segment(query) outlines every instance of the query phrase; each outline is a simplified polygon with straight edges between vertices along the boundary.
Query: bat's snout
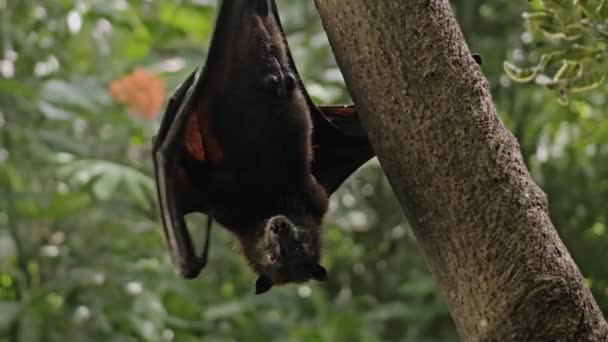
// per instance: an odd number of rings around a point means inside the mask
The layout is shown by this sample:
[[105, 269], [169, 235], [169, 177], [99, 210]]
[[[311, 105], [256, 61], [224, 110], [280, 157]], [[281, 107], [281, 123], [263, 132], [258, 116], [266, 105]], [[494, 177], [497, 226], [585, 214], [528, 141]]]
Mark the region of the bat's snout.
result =
[[286, 216], [280, 215], [278, 215], [273, 217], [268, 221], [267, 226], [266, 228], [277, 234], [284, 233], [285, 231], [286, 233], [289, 228], [293, 227], [293, 225]]

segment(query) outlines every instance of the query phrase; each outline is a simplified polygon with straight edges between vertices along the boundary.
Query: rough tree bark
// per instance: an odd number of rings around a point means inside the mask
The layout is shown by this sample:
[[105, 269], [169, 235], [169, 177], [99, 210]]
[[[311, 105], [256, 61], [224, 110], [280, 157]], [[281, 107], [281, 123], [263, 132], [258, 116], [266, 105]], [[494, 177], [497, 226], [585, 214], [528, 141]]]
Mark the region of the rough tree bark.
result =
[[347, 86], [361, 115], [381, 163], [410, 221], [430, 267], [444, 294], [461, 338], [466, 341], [608, 341], [608, 327], [581, 274], [556, 232], [549, 218], [545, 195], [533, 181], [522, 160], [518, 144], [499, 119], [492, 101], [487, 82], [472, 58], [447, 0], [315, 0], [334, 52], [345, 77]]

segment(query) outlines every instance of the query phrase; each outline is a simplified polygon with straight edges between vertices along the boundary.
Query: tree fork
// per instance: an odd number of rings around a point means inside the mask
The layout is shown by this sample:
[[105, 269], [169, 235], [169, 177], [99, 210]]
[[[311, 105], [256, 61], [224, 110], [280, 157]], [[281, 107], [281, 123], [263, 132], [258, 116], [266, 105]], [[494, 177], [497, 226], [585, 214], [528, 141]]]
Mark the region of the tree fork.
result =
[[461, 338], [466, 341], [608, 341], [608, 327], [581, 274], [550, 221], [545, 195], [533, 181], [522, 159], [518, 143], [497, 116], [487, 82], [472, 58], [447, 0], [349, 0], [316, 0], [323, 24], [349, 89], [381, 163], [411, 223], [429, 266], [443, 292]]

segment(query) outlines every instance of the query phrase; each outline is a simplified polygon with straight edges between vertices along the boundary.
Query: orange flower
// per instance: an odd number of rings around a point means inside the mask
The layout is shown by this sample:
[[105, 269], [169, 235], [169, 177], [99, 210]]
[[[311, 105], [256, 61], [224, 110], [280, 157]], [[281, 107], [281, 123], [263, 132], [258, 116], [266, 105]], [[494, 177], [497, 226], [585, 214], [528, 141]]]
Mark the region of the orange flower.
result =
[[132, 73], [111, 82], [109, 86], [109, 91], [111, 95], [118, 103], [125, 104], [131, 114], [142, 117], [147, 120], [153, 120], [159, 112], [164, 101], [165, 91], [165, 83], [155, 75], [145, 69], [137, 68]]

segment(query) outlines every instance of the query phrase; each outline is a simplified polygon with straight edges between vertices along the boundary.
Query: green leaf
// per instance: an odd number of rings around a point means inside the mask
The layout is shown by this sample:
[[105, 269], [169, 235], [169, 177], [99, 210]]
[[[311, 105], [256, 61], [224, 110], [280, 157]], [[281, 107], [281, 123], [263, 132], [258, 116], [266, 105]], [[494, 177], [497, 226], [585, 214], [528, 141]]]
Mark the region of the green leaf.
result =
[[191, 39], [201, 41], [206, 37], [209, 37], [212, 29], [213, 19], [213, 14], [209, 11], [209, 7], [191, 6], [185, 6], [182, 2], [182, 4], [174, 2], [162, 2], [159, 6], [159, 18], [162, 23], [178, 29], [188, 34]]
[[94, 101], [89, 96], [89, 91], [77, 85], [68, 82], [64, 80], [51, 80], [44, 83], [41, 90], [41, 97], [48, 102], [83, 108], [91, 112], [95, 112], [98, 107]]
[[154, 182], [151, 177], [131, 167], [103, 160], [78, 160], [67, 165], [61, 168], [60, 172], [63, 176], [72, 178], [76, 183], [83, 185], [91, 183], [92, 190], [97, 199], [104, 201], [109, 200], [119, 189], [119, 185], [125, 184], [127, 191], [137, 203], [147, 206], [148, 201], [144, 194], [154, 192]]
[[575, 45], [570, 47], [563, 52], [560, 57], [568, 61], [581, 61], [585, 59], [595, 58], [602, 52], [597, 49], [585, 46]]
[[74, 118], [74, 113], [63, 109], [45, 101], [40, 101], [39, 108], [43, 115], [47, 118], [53, 120], [70, 120]]
[[12, 301], [0, 301], [0, 331], [8, 328], [17, 318], [22, 309], [22, 305], [20, 302]]
[[537, 71], [532, 68], [522, 69], [507, 61], [503, 61], [503, 68], [508, 77], [517, 82], [524, 83], [532, 81], [536, 77]]
[[14, 241], [7, 231], [0, 231], [0, 263], [4, 260], [8, 260], [8, 258], [13, 256], [14, 255], [15, 255], [16, 250]]
[[0, 93], [12, 96], [17, 96], [25, 98], [32, 98], [36, 93], [32, 88], [27, 86], [27, 85], [12, 79], [8, 79], [0, 77]]
[[60, 219], [69, 217], [78, 214], [90, 206], [92, 203], [89, 194], [76, 192], [74, 193], [60, 194], [56, 194], [50, 204], [47, 212], [49, 216], [55, 219]]
[[208, 307], [204, 314], [204, 319], [207, 321], [211, 321], [225, 319], [239, 314], [245, 310], [244, 304], [240, 302], [231, 302], [229, 303], [221, 304]]
[[12, 164], [5, 164], [0, 171], [0, 176], [3, 176], [6, 180], [8, 184], [10, 189], [11, 189], [15, 192], [23, 192], [26, 188], [25, 181], [19, 172], [15, 168]]
[[52, 149], [58, 152], [65, 152], [81, 156], [89, 154], [90, 150], [89, 146], [81, 144], [73, 139], [69, 138], [66, 134], [58, 131], [51, 131], [43, 129], [39, 129], [38, 132], [38, 139]]
[[584, 71], [581, 66], [581, 71], [580, 75], [573, 80], [568, 84], [568, 89], [570, 92], [577, 93], [586, 92], [598, 88], [602, 84], [603, 84], [606, 76], [604, 70], [596, 68], [586, 71]]

